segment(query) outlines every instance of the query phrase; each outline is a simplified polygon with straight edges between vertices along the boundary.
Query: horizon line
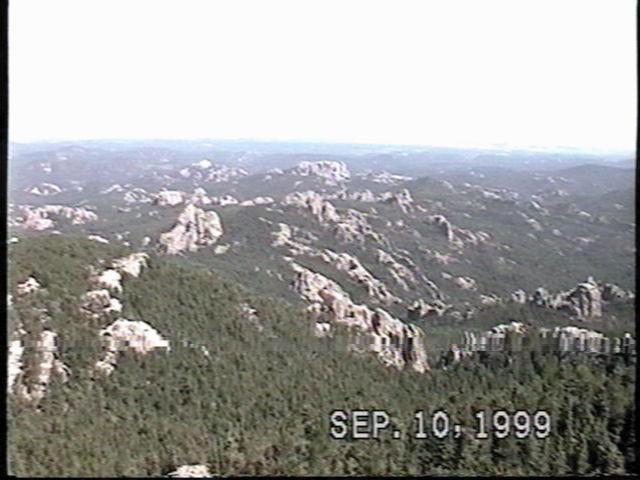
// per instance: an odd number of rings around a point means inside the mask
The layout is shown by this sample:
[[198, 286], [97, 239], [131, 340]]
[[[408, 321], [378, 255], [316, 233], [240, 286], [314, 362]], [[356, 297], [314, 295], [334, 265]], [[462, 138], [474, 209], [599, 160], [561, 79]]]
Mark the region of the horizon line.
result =
[[529, 145], [502, 143], [491, 143], [483, 144], [471, 142], [467, 144], [443, 144], [399, 143], [383, 143], [339, 140], [313, 139], [282, 139], [247, 137], [225, 138], [203, 137], [179, 137], [165, 138], [143, 137], [130, 138], [122, 137], [97, 137], [93, 138], [59, 138], [20, 140], [10, 140], [8, 145], [17, 145], [51, 143], [130, 142], [195, 142], [243, 143], [299, 144], [342, 145], [368, 147], [390, 147], [420, 149], [449, 149], [472, 150], [519, 151], [545, 151], [549, 153], [576, 153], [597, 155], [598, 154], [629, 154], [635, 156], [637, 149], [593, 147], [585, 147], [556, 145], [552, 146], [538, 145]]

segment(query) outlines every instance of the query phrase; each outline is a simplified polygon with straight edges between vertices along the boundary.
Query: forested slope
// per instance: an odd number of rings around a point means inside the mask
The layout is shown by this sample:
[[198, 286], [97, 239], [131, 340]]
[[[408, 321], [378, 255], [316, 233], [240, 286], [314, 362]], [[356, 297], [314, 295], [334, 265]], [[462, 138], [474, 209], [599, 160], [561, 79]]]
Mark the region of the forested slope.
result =
[[[148, 322], [170, 342], [172, 349], [145, 354], [123, 353], [113, 374], [105, 378], [96, 375], [92, 367], [100, 351], [98, 331], [104, 324], [89, 321], [78, 309], [79, 298], [87, 289], [88, 267], [128, 253], [124, 247], [98, 244], [85, 239], [52, 235], [22, 240], [10, 249], [10, 285], [14, 294], [17, 283], [32, 275], [41, 282], [41, 290], [12, 302], [12, 322], [21, 321], [28, 330], [38, 328], [37, 309], [49, 316], [46, 325], [60, 335], [60, 357], [73, 372], [67, 383], [55, 383], [36, 406], [10, 396], [8, 420], [10, 471], [17, 476], [162, 476], [183, 464], [206, 464], [214, 474], [328, 475], [471, 474], [575, 474], [626, 473], [636, 471], [634, 418], [635, 357], [525, 354], [513, 356], [497, 354], [479, 355], [445, 370], [435, 369], [423, 374], [386, 368], [367, 354], [348, 352], [348, 332], [339, 329], [332, 338], [317, 338], [303, 311], [284, 302], [257, 296], [215, 272], [185, 266], [166, 258], [152, 256], [141, 276], [123, 281], [121, 317]], [[473, 438], [475, 410], [547, 410], [553, 422], [548, 438]], [[333, 410], [384, 409], [390, 413], [395, 424], [404, 434], [400, 440], [384, 434], [380, 440], [332, 439], [329, 433], [329, 415]], [[415, 439], [415, 410], [431, 412], [442, 408], [470, 433], [458, 437]], [[248, 318], [240, 307], [245, 304], [256, 310], [257, 319]]]

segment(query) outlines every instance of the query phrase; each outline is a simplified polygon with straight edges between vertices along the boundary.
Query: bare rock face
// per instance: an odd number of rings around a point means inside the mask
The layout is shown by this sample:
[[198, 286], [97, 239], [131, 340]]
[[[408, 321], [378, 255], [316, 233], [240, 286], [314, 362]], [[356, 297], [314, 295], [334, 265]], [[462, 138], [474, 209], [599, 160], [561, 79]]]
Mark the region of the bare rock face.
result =
[[542, 225], [536, 219], [529, 217], [524, 213], [522, 212], [518, 212], [520, 215], [526, 222], [534, 231], [542, 231], [543, 229]]
[[103, 337], [105, 344], [105, 354], [103, 358], [95, 364], [95, 368], [99, 371], [108, 375], [115, 369], [119, 353], [126, 350], [135, 352], [139, 354], [146, 354], [155, 349], [170, 349], [169, 342], [163, 338], [155, 329], [145, 322], [139, 321], [133, 321], [121, 318], [112, 323], [106, 328], [100, 331], [100, 336]]
[[262, 205], [274, 203], [274, 199], [271, 197], [267, 196], [263, 197], [259, 196], [260, 197], [256, 197], [252, 200], [255, 205]]
[[602, 316], [602, 293], [597, 283], [591, 278], [586, 282], [580, 283], [577, 287], [571, 290], [555, 294], [551, 294], [545, 289], [541, 287], [536, 289], [529, 302], [538, 306], [562, 310], [566, 311], [580, 319], [586, 320]]
[[405, 291], [409, 290], [408, 282], [414, 284], [416, 283], [416, 279], [412, 271], [406, 266], [401, 264], [390, 254], [383, 250], [379, 249], [377, 251], [378, 255], [377, 260], [381, 263], [388, 266], [390, 274], [394, 279]]
[[460, 288], [466, 290], [476, 290], [477, 288], [476, 280], [470, 277], [454, 277], [452, 281]]
[[88, 317], [94, 319], [98, 319], [106, 315], [113, 313], [118, 313], [122, 311], [122, 304], [118, 299], [112, 297], [107, 289], [97, 289], [86, 293], [81, 297], [80, 310]]
[[121, 284], [122, 276], [117, 270], [113, 269], [108, 269], [104, 271], [94, 279], [95, 284], [99, 286], [103, 287], [115, 292], [122, 292], [122, 286]]
[[134, 277], [138, 277], [140, 274], [143, 268], [147, 266], [148, 254], [144, 253], [135, 253], [125, 257], [116, 259], [111, 262], [113, 268], [127, 275]]
[[313, 175], [322, 178], [327, 185], [336, 185], [343, 182], [349, 181], [351, 175], [344, 162], [330, 161], [321, 161], [313, 162], [303, 161], [296, 166], [292, 171], [292, 173], [302, 176], [308, 176]]
[[283, 205], [291, 205], [300, 208], [308, 209], [318, 222], [323, 224], [340, 222], [340, 218], [333, 204], [326, 200], [320, 195], [313, 191], [308, 191], [304, 192], [294, 192], [285, 196], [282, 202]]
[[414, 211], [414, 202], [409, 190], [404, 189], [399, 192], [395, 193], [389, 192], [385, 192], [382, 196], [381, 200], [387, 203], [394, 203], [398, 205], [404, 213], [409, 213]]
[[437, 225], [446, 237], [449, 244], [457, 248], [462, 248], [469, 245], [480, 245], [488, 242], [490, 238], [489, 234], [481, 231], [473, 232], [467, 229], [460, 228], [452, 225], [444, 215], [433, 215], [426, 218], [428, 223]]
[[41, 207], [21, 206], [22, 221], [16, 222], [24, 228], [40, 231], [52, 228], [56, 225], [51, 217], [64, 218], [69, 219], [73, 225], [79, 225], [98, 220], [98, 216], [93, 212], [82, 207], [68, 207], [60, 205], [46, 205]]
[[[534, 345], [547, 351], [597, 353], [620, 353], [624, 351], [631, 352], [635, 351], [635, 341], [631, 335], [627, 333], [623, 338], [615, 338], [611, 339], [599, 332], [589, 329], [572, 326], [556, 327], [552, 329], [546, 328], [534, 329], [517, 321], [509, 324], [498, 325], [487, 331], [476, 334], [472, 332], [464, 332], [464, 345], [467, 352], [485, 351], [502, 351], [508, 349], [519, 349], [523, 347], [522, 342], [514, 342], [512, 338], [521, 338], [528, 337], [537, 339]], [[512, 341], [507, 341], [510, 336]]]
[[635, 297], [634, 292], [626, 291], [614, 284], [609, 283], [605, 283], [601, 288], [602, 294], [602, 300], [606, 301], [623, 300], [633, 300]]
[[[25, 346], [12, 344], [14, 350], [13, 362], [13, 370], [10, 366], [10, 372], [13, 376], [9, 385], [10, 390], [22, 399], [32, 403], [37, 403], [44, 397], [52, 380], [57, 379], [65, 383], [69, 378], [72, 371], [58, 358], [57, 334], [50, 330], [45, 329], [40, 334], [35, 344], [36, 355], [33, 359], [34, 365], [30, 365], [32, 373], [29, 378], [24, 378], [22, 369], [24, 366], [21, 358]], [[21, 342], [21, 340], [14, 340], [14, 342]]]
[[331, 264], [338, 270], [345, 272], [350, 279], [366, 288], [369, 296], [373, 299], [387, 305], [394, 303], [400, 303], [401, 299], [393, 295], [381, 281], [373, 276], [360, 262], [357, 258], [347, 253], [343, 253], [339, 254], [327, 249], [322, 252], [321, 256], [326, 262]]
[[29, 277], [26, 281], [22, 283], [17, 285], [16, 290], [16, 295], [20, 297], [28, 295], [40, 289], [41, 287], [40, 283], [33, 277]]
[[377, 183], [392, 185], [396, 185], [406, 181], [412, 180], [412, 177], [404, 176], [395, 174], [385, 171], [377, 171], [373, 172], [368, 172], [364, 174], [360, 175], [363, 179]]
[[345, 195], [345, 199], [353, 200], [358, 201], [370, 203], [377, 202], [378, 198], [374, 193], [367, 189], [368, 190], [351, 192]]
[[185, 209], [180, 215], [172, 230], [161, 235], [160, 242], [166, 254], [177, 254], [186, 251], [196, 251], [198, 248], [214, 244], [223, 233], [222, 226], [219, 217], [215, 211], [205, 211], [190, 204]]
[[446, 310], [452, 306], [446, 304], [442, 301], [437, 299], [428, 303], [422, 299], [418, 299], [407, 310], [408, 318], [413, 321], [416, 321], [433, 315], [438, 316], [442, 316]]
[[119, 184], [112, 184], [111, 186], [105, 189], [100, 192], [102, 194], [108, 194], [113, 192], [117, 192], [120, 193], [125, 191], [125, 188]]
[[448, 221], [444, 215], [436, 215], [430, 216], [427, 220], [428, 222], [439, 226], [442, 232], [446, 236], [448, 243], [454, 243], [455, 237], [451, 223]]
[[332, 335], [331, 334], [331, 324], [326, 322], [316, 322], [315, 326], [314, 327], [314, 332], [315, 336], [320, 338], [328, 336]]
[[174, 206], [180, 204], [184, 202], [184, 193], [179, 191], [174, 191], [166, 190], [158, 193], [155, 200], [155, 203], [160, 206]]
[[240, 303], [239, 308], [241, 317], [254, 326], [259, 331], [263, 331], [264, 329], [259, 316], [258, 311], [246, 303]]
[[208, 196], [206, 190], [200, 187], [196, 187], [192, 195], [188, 200], [188, 203], [195, 204], [193, 205], [203, 206], [211, 204], [211, 200]]
[[18, 329], [14, 334], [15, 338], [10, 341], [8, 352], [8, 369], [7, 386], [9, 395], [14, 392], [14, 385], [18, 377], [23, 372], [23, 364], [22, 357], [25, 349], [21, 338], [27, 333], [22, 329]]
[[480, 295], [480, 303], [483, 305], [493, 306], [502, 303], [502, 299], [501, 299], [497, 296], [493, 294], [489, 294], [491, 295]]
[[190, 166], [184, 168], [179, 171], [180, 175], [184, 178], [189, 178], [195, 180], [214, 183], [229, 182], [235, 177], [248, 175], [248, 172], [241, 168], [231, 167], [215, 164], [211, 160], [204, 159], [194, 163]]
[[172, 472], [167, 475], [168, 477], [179, 478], [208, 478], [213, 476], [206, 465], [182, 465]]
[[283, 205], [289, 205], [307, 209], [316, 219], [320, 223], [325, 226], [332, 226], [337, 239], [345, 243], [350, 243], [354, 242], [363, 243], [367, 237], [371, 238], [375, 242], [382, 243], [384, 240], [382, 236], [374, 231], [368, 222], [366, 215], [359, 211], [354, 209], [349, 209], [341, 215], [332, 203], [323, 196], [313, 191], [306, 192], [294, 192], [285, 196], [282, 202]]
[[60, 187], [54, 184], [48, 183], [42, 183], [31, 188], [26, 190], [30, 194], [38, 196], [49, 196], [58, 194], [64, 191]]
[[210, 198], [211, 204], [221, 206], [233, 205], [237, 205], [240, 204], [239, 200], [231, 195], [226, 195], [219, 197], [215, 197], [215, 196]]
[[[416, 326], [403, 323], [381, 308], [371, 310], [367, 305], [356, 305], [337, 283], [321, 275], [292, 262], [292, 266], [297, 274], [291, 286], [304, 299], [311, 302], [309, 311], [318, 323], [341, 324], [348, 326], [353, 334], [352, 349], [361, 352], [374, 352], [384, 364], [398, 368], [410, 368], [418, 372], [426, 372], [429, 368], [423, 342], [423, 331]], [[317, 329], [330, 330], [332, 327], [316, 327]]]
[[382, 235], [374, 231], [364, 214], [354, 209], [348, 209], [344, 215], [343, 214], [335, 226], [334, 231], [337, 239], [345, 243], [352, 243], [356, 242], [362, 244], [368, 238], [377, 243], [383, 244], [386, 241]]
[[284, 246], [288, 248], [290, 254], [295, 256], [305, 254], [313, 256], [318, 254], [317, 250], [309, 246], [304, 244], [300, 241], [294, 239], [294, 234], [298, 233], [297, 227], [292, 227], [283, 223], [279, 223], [279, 231], [273, 232], [272, 235], [274, 239], [271, 245], [275, 247]]
[[108, 244], [111, 242], [105, 238], [98, 235], [88, 235], [87, 238], [88, 239], [95, 242], [104, 244]]
[[601, 294], [597, 284], [594, 282], [584, 282], [579, 285], [567, 295], [567, 299], [570, 303], [578, 317], [586, 319], [594, 318], [602, 316], [602, 309]]
[[128, 191], [124, 194], [123, 198], [126, 203], [152, 203], [154, 200], [154, 196], [142, 188], [137, 187]]
[[511, 299], [514, 303], [523, 304], [527, 303], [527, 295], [525, 291], [521, 289], [519, 289], [511, 293]]

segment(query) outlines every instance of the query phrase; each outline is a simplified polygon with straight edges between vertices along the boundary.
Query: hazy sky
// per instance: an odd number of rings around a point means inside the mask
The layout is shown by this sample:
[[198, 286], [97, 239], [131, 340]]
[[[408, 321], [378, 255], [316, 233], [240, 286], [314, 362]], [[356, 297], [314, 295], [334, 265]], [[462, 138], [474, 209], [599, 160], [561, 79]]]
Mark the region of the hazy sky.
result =
[[204, 0], [12, 0], [10, 7], [10, 140], [19, 141], [42, 139], [130, 138], [253, 138], [437, 145], [505, 144], [634, 150], [636, 122], [636, 74], [635, 1], [629, 0], [388, 0]]

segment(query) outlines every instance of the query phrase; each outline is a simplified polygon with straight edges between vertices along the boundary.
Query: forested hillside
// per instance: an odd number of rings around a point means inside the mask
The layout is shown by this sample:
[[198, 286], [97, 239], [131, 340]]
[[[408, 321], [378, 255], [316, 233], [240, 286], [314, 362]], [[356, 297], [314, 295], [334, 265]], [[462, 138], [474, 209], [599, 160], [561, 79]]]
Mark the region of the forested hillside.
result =
[[[105, 245], [77, 237], [50, 235], [22, 240], [10, 248], [11, 323], [21, 323], [30, 336], [40, 327], [59, 334], [59, 358], [72, 372], [67, 382], [52, 382], [46, 395], [35, 405], [13, 396], [9, 398], [9, 456], [11, 473], [20, 476], [162, 476], [185, 464], [206, 464], [213, 474], [322, 475], [480, 474], [485, 475], [611, 474], [637, 472], [635, 453], [635, 356], [525, 353], [518, 355], [480, 354], [445, 369], [435, 367], [423, 374], [383, 366], [368, 353], [350, 352], [349, 332], [338, 325], [332, 337], [314, 336], [313, 323], [299, 306], [255, 295], [218, 272], [152, 255], [140, 276], [124, 277], [119, 298], [124, 308], [117, 316], [148, 323], [170, 342], [171, 349], [139, 354], [123, 350], [113, 374], [101, 376], [92, 368], [101, 351], [99, 333], [116, 315], [89, 319], [78, 307], [91, 274], [89, 266], [107, 265], [113, 258], [131, 253], [124, 246]], [[547, 438], [474, 438], [476, 410], [547, 411], [552, 421]], [[403, 433], [401, 440], [385, 434], [379, 440], [335, 439], [330, 436], [329, 414], [335, 410], [384, 409]], [[415, 439], [415, 411], [431, 412], [442, 408], [465, 429], [460, 437]], [[40, 289], [21, 296], [15, 288], [29, 276], [39, 280]], [[244, 315], [241, 305], [250, 305], [256, 315]]]

